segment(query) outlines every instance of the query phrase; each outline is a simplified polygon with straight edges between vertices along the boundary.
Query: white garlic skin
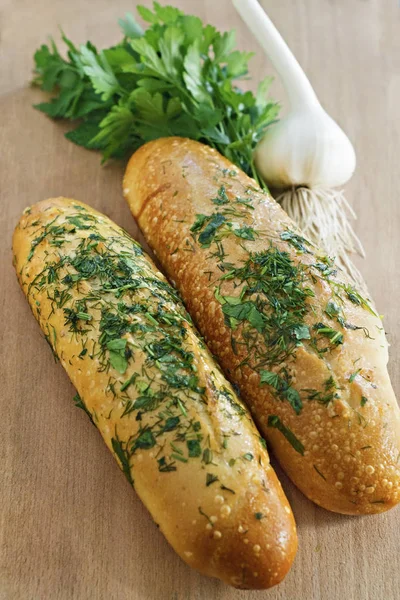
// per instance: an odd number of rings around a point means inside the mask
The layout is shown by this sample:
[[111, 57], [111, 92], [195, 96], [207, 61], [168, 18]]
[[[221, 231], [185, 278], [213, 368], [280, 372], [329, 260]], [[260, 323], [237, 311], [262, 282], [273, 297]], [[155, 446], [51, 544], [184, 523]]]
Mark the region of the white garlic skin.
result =
[[263, 138], [258, 144], [255, 150], [255, 163], [258, 170], [267, 184], [271, 187], [280, 189], [299, 185], [311, 187], [325, 187], [330, 188], [341, 186], [349, 180], [355, 170], [356, 158], [354, 149], [350, 141], [341, 129], [329, 115], [319, 106], [299, 107], [292, 111], [275, 124], [268, 128]]

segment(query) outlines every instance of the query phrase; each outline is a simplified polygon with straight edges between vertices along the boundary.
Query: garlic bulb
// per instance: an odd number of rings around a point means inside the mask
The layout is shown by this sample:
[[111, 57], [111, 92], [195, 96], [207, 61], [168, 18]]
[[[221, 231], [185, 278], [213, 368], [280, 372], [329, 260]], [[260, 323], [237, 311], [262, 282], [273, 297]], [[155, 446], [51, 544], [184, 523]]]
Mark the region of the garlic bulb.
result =
[[356, 164], [356, 157], [352, 144], [340, 128], [318, 104], [308, 107], [301, 106], [291, 110], [288, 115], [268, 129], [264, 137], [259, 143], [255, 152], [255, 164], [265, 181], [273, 188], [285, 188], [293, 186], [322, 187], [330, 188], [340, 186], [346, 183], [353, 174]]
[[256, 149], [254, 157], [256, 168], [269, 187], [279, 191], [276, 199], [309, 239], [326, 251], [329, 256], [336, 256], [338, 264], [362, 287], [366, 287], [362, 277], [348, 256], [354, 252], [364, 257], [363, 248], [346, 216], [356, 216], [345, 199], [342, 191], [335, 189], [348, 181], [355, 170], [356, 158], [353, 146], [343, 131], [322, 108], [308, 79], [282, 37], [256, 0], [233, 0], [234, 5], [245, 22], [263, 48], [282, 79], [290, 104], [289, 113], [278, 122], [269, 127]]

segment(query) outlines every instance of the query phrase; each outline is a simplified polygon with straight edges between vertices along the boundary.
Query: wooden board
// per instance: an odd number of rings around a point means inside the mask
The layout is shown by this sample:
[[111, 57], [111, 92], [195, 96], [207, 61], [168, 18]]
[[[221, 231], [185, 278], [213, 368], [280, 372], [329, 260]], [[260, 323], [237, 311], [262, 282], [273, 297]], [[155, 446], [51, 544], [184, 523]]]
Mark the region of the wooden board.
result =
[[[82, 412], [73, 407], [74, 391], [60, 365], [56, 365], [14, 277], [10, 250], [12, 231], [24, 206], [53, 195], [72, 196], [94, 205], [136, 236], [138, 231], [121, 197], [122, 164], [100, 168], [98, 155], [76, 147], [63, 138], [64, 125], [52, 123], [30, 107], [43, 96], [28, 87], [32, 54], [50, 33], [57, 34], [58, 23], [78, 43], [90, 38], [100, 46], [118, 41], [117, 18], [133, 8], [131, 0], [110, 1], [44, 0], [37, 2], [0, 0], [0, 127], [1, 249], [0, 282], [2, 308], [0, 358], [2, 372], [0, 452], [2, 462], [1, 515], [0, 599], [8, 600], [261, 600], [398, 600], [400, 581], [400, 509], [378, 517], [352, 518], [334, 515], [314, 506], [299, 493], [278, 470], [298, 522], [300, 548], [293, 569], [283, 584], [267, 592], [239, 592], [194, 573], [175, 555], [128, 484], [99, 436]], [[341, 123], [356, 145], [359, 165], [346, 193], [359, 214], [357, 230], [367, 248], [368, 260], [361, 265], [385, 322], [392, 347], [390, 369], [396, 391], [400, 392], [400, 317], [398, 312], [400, 236], [399, 170], [400, 132], [399, 106], [400, 88], [400, 9], [395, 0], [264, 0], [264, 4], [307, 71], [325, 107]], [[176, 4], [223, 28], [237, 27], [240, 47], [257, 50], [251, 72], [256, 80], [271, 71], [259, 49], [237, 17], [229, 0], [174, 0]], [[280, 85], [274, 86], [274, 96], [284, 99]]]

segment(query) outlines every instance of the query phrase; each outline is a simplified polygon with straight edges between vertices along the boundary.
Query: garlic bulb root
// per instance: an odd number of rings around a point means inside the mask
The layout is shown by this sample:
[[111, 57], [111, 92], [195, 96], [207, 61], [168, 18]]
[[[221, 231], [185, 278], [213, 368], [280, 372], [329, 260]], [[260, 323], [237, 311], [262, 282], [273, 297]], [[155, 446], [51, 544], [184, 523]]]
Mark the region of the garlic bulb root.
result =
[[350, 259], [349, 254], [356, 254], [365, 258], [365, 251], [350, 222], [347, 215], [356, 219], [356, 214], [346, 199], [342, 190], [322, 188], [293, 187], [276, 196], [276, 200], [299, 227], [306, 238], [322, 249], [331, 257], [336, 257], [336, 262], [352, 279], [359, 286], [365, 290], [366, 284], [360, 272]]

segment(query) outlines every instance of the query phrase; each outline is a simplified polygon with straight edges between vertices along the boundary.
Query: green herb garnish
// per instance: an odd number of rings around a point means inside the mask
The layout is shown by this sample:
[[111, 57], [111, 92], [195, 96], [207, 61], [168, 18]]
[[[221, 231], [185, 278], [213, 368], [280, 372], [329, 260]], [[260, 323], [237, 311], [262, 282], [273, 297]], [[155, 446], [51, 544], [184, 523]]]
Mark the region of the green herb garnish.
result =
[[231, 492], [229, 493], [236, 494], [236, 493], [233, 489], [229, 488], [222, 484], [220, 487], [221, 490]]
[[199, 513], [206, 518], [209, 524], [213, 527], [214, 527], [214, 525], [212, 521], [208, 515], [204, 512], [200, 506], [198, 508]]
[[224, 185], [221, 185], [218, 191], [217, 197], [213, 198], [212, 201], [215, 204], [219, 206], [224, 205], [229, 203], [229, 199], [226, 193], [226, 189]]
[[361, 369], [362, 368], [359, 368], [349, 376], [349, 383], [352, 383], [356, 378], [359, 373], [360, 373]]
[[326, 481], [326, 477], [325, 476], [318, 468], [315, 464], [313, 466], [315, 470], [322, 479]]
[[206, 485], [207, 487], [219, 480], [218, 476], [215, 475], [210, 473], [207, 473], [206, 476]]
[[242, 226], [244, 227], [237, 228], [233, 228], [232, 230], [235, 236], [246, 240], [254, 241], [256, 236], [256, 232], [252, 227], [246, 226]]
[[295, 450], [302, 455], [304, 455], [305, 448], [303, 444], [298, 439], [289, 428], [284, 425], [278, 416], [274, 415], [268, 416], [268, 426], [276, 429], [281, 432], [294, 449]]
[[189, 457], [198, 457], [202, 454], [200, 442], [198, 439], [192, 439], [186, 441], [189, 454]]
[[209, 448], [205, 448], [203, 452], [202, 458], [202, 462], [206, 463], [204, 464], [208, 464], [212, 463], [213, 458], [213, 454], [211, 450]]
[[120, 461], [121, 467], [129, 483], [132, 485], [134, 484], [131, 472], [129, 460], [130, 460], [130, 454], [123, 443], [121, 442], [116, 433], [116, 437], [112, 439], [112, 447], [114, 452]]
[[92, 415], [88, 409], [87, 408], [83, 400], [78, 393], [73, 397], [73, 400], [75, 404], [75, 406], [83, 410], [89, 417], [92, 423], [93, 423], [93, 419]]
[[35, 84], [45, 91], [55, 94], [52, 100], [39, 104], [35, 107], [53, 118], [80, 119], [81, 123], [65, 135], [77, 145], [102, 151], [103, 159], [126, 157], [147, 141], [166, 136], [185, 136], [211, 145], [263, 185], [253, 162], [253, 150], [267, 127], [277, 118], [279, 106], [266, 98], [271, 79], [267, 78], [260, 85], [256, 95], [249, 91], [241, 91], [234, 81], [246, 77], [251, 53], [235, 50], [235, 32], [220, 33], [212, 25], [204, 25], [198, 17], [185, 15], [181, 10], [154, 2], [153, 10], [143, 6], [137, 6], [138, 13], [149, 25], [145, 33], [130, 13], [120, 22], [125, 38], [116, 46], [98, 51], [91, 42], [77, 47], [63, 34], [62, 38], [67, 46], [67, 59], [62, 58], [54, 42], [42, 46], [35, 54]]
[[289, 230], [286, 230], [280, 234], [281, 240], [287, 241], [291, 245], [300, 253], [310, 253], [308, 247], [312, 246], [311, 242], [310, 242], [304, 237]]
[[199, 235], [198, 239], [201, 246], [205, 248], [209, 247], [215, 236], [219, 228], [226, 222], [226, 218], [220, 213], [216, 213], [209, 219], [207, 224], [203, 230]]
[[112, 367], [122, 374], [127, 370], [128, 362], [125, 354], [127, 345], [127, 339], [115, 339], [107, 342], [107, 348], [109, 351], [110, 363]]
[[[104, 393], [112, 395], [120, 419], [134, 419], [138, 424], [138, 431], [128, 439], [122, 439], [115, 433], [111, 446], [130, 482], [130, 459], [137, 451], [147, 452], [154, 448], [159, 472], [164, 473], [176, 471], [180, 464], [200, 457], [204, 464], [213, 463], [213, 453], [209, 447], [209, 439], [204, 439], [201, 422], [190, 417], [194, 403], [204, 402], [205, 389], [200, 382], [195, 356], [186, 343], [188, 316], [174, 291], [166, 282], [154, 277], [152, 268], [138, 245], [121, 230], [116, 228], [107, 239], [100, 235], [91, 216], [80, 210], [75, 214], [59, 215], [51, 223], [35, 232], [34, 239], [57, 248], [57, 252], [49, 256], [43, 269], [28, 285], [34, 306], [39, 306], [34, 293], [45, 290], [51, 305], [51, 313], [60, 312], [70, 333], [81, 346], [76, 355], [79, 359], [96, 360], [96, 368], [110, 375]], [[244, 416], [246, 412], [227, 386], [217, 385], [210, 373], [208, 380], [227, 417], [235, 420]], [[140, 353], [142, 366], [128, 377], [125, 373], [132, 364], [136, 353]], [[53, 349], [57, 343], [55, 330], [50, 323], [46, 338]], [[221, 451], [227, 448], [230, 434], [226, 432], [221, 443]], [[89, 414], [82, 399], [76, 395], [75, 404]], [[216, 482], [208, 476], [208, 485]]]
[[340, 332], [320, 322], [313, 325], [313, 328], [319, 335], [328, 339], [332, 345], [337, 346], [343, 343], [343, 334]]
[[287, 400], [297, 414], [300, 414], [302, 407], [302, 402], [299, 394], [297, 390], [289, 385], [290, 378], [288, 376], [282, 377], [273, 372], [265, 370], [260, 370], [260, 380], [261, 384], [265, 383], [271, 386], [276, 391], [279, 398], [283, 400]]
[[248, 461], [252, 461], [254, 458], [253, 454], [251, 453], [245, 453], [243, 456], [244, 459]]
[[315, 400], [322, 404], [326, 405], [334, 399], [340, 398], [339, 389], [337, 384], [331, 375], [324, 383], [324, 390], [310, 389], [303, 389], [302, 391], [307, 393], [307, 398], [310, 400]]

